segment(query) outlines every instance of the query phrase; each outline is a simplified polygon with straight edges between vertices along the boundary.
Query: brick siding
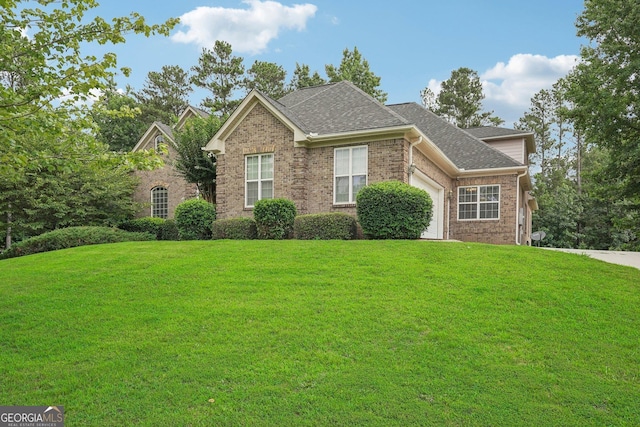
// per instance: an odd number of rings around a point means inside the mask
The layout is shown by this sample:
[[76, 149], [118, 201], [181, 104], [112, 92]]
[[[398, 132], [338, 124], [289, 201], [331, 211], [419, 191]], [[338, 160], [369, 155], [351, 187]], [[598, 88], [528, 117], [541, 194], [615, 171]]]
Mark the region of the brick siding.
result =
[[[176, 155], [175, 149], [169, 145], [168, 154], [164, 156], [165, 165], [161, 168], [149, 171], [135, 171], [134, 175], [139, 179], [139, 183], [136, 188], [133, 196], [134, 202], [140, 204], [141, 208], [136, 215], [138, 217], [144, 217], [151, 216], [151, 190], [159, 186], [167, 188], [168, 196], [168, 218], [173, 218], [176, 206], [183, 201], [196, 196], [197, 190], [195, 184], [190, 184], [176, 172], [172, 165], [172, 160]], [[140, 149], [146, 149], [153, 148], [153, 142], [154, 138], [151, 138], [151, 142]]]

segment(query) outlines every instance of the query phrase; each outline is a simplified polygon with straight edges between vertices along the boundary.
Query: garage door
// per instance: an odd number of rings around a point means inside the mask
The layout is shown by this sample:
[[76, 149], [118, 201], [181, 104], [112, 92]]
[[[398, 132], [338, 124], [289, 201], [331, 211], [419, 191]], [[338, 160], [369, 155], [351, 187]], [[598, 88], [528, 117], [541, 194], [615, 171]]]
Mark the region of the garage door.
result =
[[411, 177], [411, 185], [424, 190], [431, 196], [433, 203], [433, 213], [431, 222], [428, 228], [421, 235], [422, 238], [437, 239], [442, 239], [443, 235], [444, 189], [434, 181], [429, 178], [425, 175], [418, 171], [416, 171]]

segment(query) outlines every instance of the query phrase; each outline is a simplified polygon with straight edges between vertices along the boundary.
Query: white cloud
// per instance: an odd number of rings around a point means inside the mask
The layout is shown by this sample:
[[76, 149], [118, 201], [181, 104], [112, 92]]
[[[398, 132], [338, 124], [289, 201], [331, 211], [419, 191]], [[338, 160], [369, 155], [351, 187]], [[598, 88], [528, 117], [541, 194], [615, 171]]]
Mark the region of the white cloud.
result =
[[495, 110], [496, 114], [507, 121], [506, 125], [517, 120], [529, 108], [531, 98], [542, 89], [549, 89], [559, 79], [565, 76], [576, 64], [579, 57], [574, 55], [561, 55], [551, 58], [542, 55], [518, 54], [511, 57], [507, 63], [500, 62], [480, 75], [485, 96], [485, 108]]
[[[509, 59], [508, 63], [499, 62], [494, 66], [479, 75], [483, 86], [484, 100], [484, 106], [486, 110], [494, 110], [494, 114], [506, 121], [504, 126], [510, 126], [515, 122], [529, 109], [531, 98], [542, 89], [550, 89], [557, 80], [565, 76], [577, 63], [579, 57], [574, 55], [561, 55], [551, 58], [542, 55], [522, 54], [516, 54]], [[437, 95], [440, 91], [440, 81], [431, 78], [427, 87]]]
[[172, 36], [172, 40], [182, 43], [194, 43], [201, 47], [212, 48], [216, 40], [223, 40], [231, 44], [235, 52], [255, 54], [264, 51], [267, 47], [270, 41], [278, 37], [280, 31], [284, 29], [303, 31], [306, 27], [307, 21], [315, 15], [317, 8], [314, 4], [295, 5], [290, 7], [275, 1], [246, 0], [242, 2], [249, 5], [249, 9], [239, 9], [216, 7], [199, 7], [179, 17], [182, 25], [189, 28], [185, 31], [180, 31]]

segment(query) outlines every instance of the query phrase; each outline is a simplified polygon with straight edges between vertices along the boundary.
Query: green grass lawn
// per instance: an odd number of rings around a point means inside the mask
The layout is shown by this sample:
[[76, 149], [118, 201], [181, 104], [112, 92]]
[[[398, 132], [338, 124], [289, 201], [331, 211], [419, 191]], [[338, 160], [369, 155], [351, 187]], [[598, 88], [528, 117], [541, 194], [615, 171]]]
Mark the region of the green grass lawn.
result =
[[640, 270], [608, 264], [581, 256], [532, 248], [417, 241], [210, 241], [206, 242], [138, 242], [84, 247], [0, 261], [0, 405], [64, 405], [67, 426], [308, 425], [366, 425], [619, 426], [640, 424]]

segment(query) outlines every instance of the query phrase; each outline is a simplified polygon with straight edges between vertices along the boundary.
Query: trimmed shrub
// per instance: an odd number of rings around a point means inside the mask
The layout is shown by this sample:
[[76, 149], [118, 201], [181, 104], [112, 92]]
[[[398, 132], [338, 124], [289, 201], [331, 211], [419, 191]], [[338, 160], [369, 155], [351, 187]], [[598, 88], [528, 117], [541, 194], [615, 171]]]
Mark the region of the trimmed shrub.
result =
[[101, 227], [72, 227], [51, 231], [22, 241], [11, 246], [11, 248], [5, 251], [0, 254], [0, 259], [16, 257], [38, 253], [51, 251], [87, 245], [113, 243], [129, 241], [146, 241], [155, 240], [156, 236], [150, 233], [132, 232], [122, 230], [117, 228]]
[[432, 217], [432, 199], [426, 191], [398, 181], [389, 181], [373, 184], [364, 188], [357, 194], [357, 217], [366, 238], [375, 239], [417, 239], [428, 226]]
[[294, 238], [304, 240], [351, 240], [357, 238], [357, 221], [353, 216], [343, 213], [322, 213], [320, 214], [312, 214], [297, 216], [294, 221]]
[[211, 226], [216, 217], [215, 206], [205, 200], [196, 198], [187, 200], [179, 204], [175, 210], [175, 222], [177, 226], [180, 240], [206, 240], [211, 239]]
[[257, 231], [257, 235], [259, 239], [273, 239], [278, 240], [290, 238], [293, 232], [293, 226], [297, 211], [294, 203], [289, 199], [265, 199], [257, 201], [254, 206], [253, 212], [256, 223]]
[[145, 217], [141, 218], [138, 218], [124, 222], [117, 227], [123, 230], [134, 232], [144, 232], [154, 234], [159, 241], [160, 239], [161, 231], [166, 221], [165, 219], [156, 217]]
[[214, 221], [212, 227], [212, 239], [223, 239], [246, 240], [257, 239], [257, 232], [256, 223], [253, 218], [243, 217], [237, 218], [223, 219]]
[[164, 222], [160, 228], [158, 236], [158, 240], [171, 241], [176, 241], [180, 239], [179, 235], [179, 231], [176, 224], [175, 220], [168, 219], [164, 221]]

